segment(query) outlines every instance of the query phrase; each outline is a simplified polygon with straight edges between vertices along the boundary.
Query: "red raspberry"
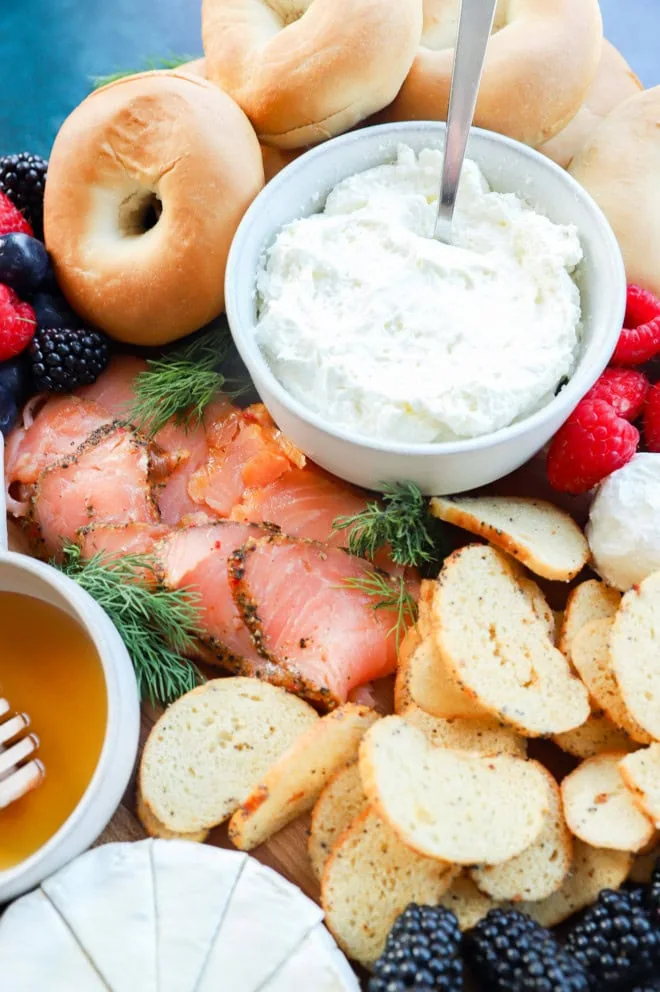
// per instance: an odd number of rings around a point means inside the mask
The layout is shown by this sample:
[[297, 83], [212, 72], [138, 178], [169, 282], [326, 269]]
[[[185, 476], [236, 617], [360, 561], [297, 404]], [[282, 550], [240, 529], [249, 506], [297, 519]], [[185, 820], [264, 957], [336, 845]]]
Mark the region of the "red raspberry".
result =
[[0, 236], [5, 234], [14, 233], [23, 233], [34, 237], [33, 228], [18, 209], [4, 193], [0, 191]]
[[635, 454], [639, 441], [639, 433], [637, 429], [617, 414], [610, 404], [601, 399], [584, 399], [552, 440], [547, 457], [547, 471], [549, 482], [554, 489], [575, 494], [585, 493], [606, 477], [627, 463]]
[[5, 361], [21, 353], [30, 343], [36, 331], [36, 319], [34, 311], [30, 305], [21, 301], [13, 290], [4, 285], [0, 284], [0, 361]]
[[644, 428], [644, 436], [647, 449], [652, 452], [660, 452], [660, 383], [656, 383], [649, 390], [644, 410], [643, 424]]
[[629, 285], [627, 293], [627, 301], [624, 325], [612, 359], [612, 364], [622, 366], [634, 366], [646, 363], [660, 353], [660, 301], [651, 293], [635, 285]]
[[607, 368], [583, 399], [588, 400], [598, 399], [609, 403], [618, 415], [629, 421], [633, 421], [641, 414], [649, 388], [649, 382], [645, 375], [638, 371], [630, 369]]

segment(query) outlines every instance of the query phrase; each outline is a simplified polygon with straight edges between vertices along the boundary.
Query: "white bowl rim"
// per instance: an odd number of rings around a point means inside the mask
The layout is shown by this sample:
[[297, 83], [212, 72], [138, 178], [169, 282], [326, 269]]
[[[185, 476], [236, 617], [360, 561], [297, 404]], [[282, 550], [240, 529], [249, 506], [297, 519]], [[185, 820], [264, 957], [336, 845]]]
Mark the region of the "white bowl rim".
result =
[[[286, 166], [263, 188], [245, 213], [233, 238], [228, 257], [225, 281], [225, 307], [234, 343], [249, 372], [251, 364], [259, 367], [259, 375], [266, 381], [268, 388], [282, 406], [315, 428], [342, 441], [376, 451], [402, 455], [450, 455], [474, 452], [504, 444], [526, 434], [549, 419], [558, 406], [572, 411], [585, 394], [584, 384], [590, 377], [583, 353], [569, 382], [546, 404], [526, 417], [494, 432], [476, 437], [446, 442], [389, 442], [359, 434], [341, 426], [334, 425], [291, 395], [275, 376], [256, 341], [242, 331], [236, 332], [240, 280], [236, 278], [243, 234], [252, 226], [255, 216], [268, 207], [263, 201], [277, 195], [279, 187], [307, 168], [309, 162], [324, 155], [329, 147], [359, 143], [365, 135], [378, 134], [388, 135], [408, 132], [412, 129], [426, 131], [438, 135], [446, 130], [445, 122], [425, 121], [407, 121], [375, 125], [338, 136], [314, 147]], [[473, 127], [470, 134], [507, 146], [516, 154], [531, 161], [562, 181], [599, 221], [605, 247], [619, 273], [622, 312], [625, 304], [626, 273], [623, 260], [617, 240], [604, 213], [584, 188], [565, 170], [535, 149], [495, 132]], [[605, 355], [605, 365], [613, 352], [617, 342], [604, 339], [595, 354], [589, 356], [592, 364]], [[254, 278], [248, 288], [251, 295], [254, 291]], [[593, 342], [593, 351], [599, 342]]]
[[[48, 564], [18, 552], [2, 550], [0, 554], [0, 563], [7, 562], [35, 575], [52, 588], [66, 600], [93, 644], [103, 671], [107, 702], [106, 726], [102, 747], [93, 773], [82, 796], [74, 809], [54, 834], [31, 855], [11, 868], [0, 871], [0, 905], [2, 901], [2, 890], [33, 870], [40, 862], [46, 860], [51, 854], [78, 826], [102, 792], [108, 767], [115, 759], [111, 730], [112, 716], [111, 707], [124, 708], [119, 678], [120, 674], [109, 660], [103, 624], [98, 623], [101, 615], [119, 638], [119, 634], [107, 615], [91, 596], [71, 579]], [[130, 674], [127, 667], [125, 675], [131, 675], [135, 690], [135, 701], [138, 717], [135, 727], [117, 726], [122, 735], [133, 732], [135, 738], [131, 768], [126, 776], [128, 782], [137, 755], [139, 734], [139, 705], [137, 683], [129, 658]]]

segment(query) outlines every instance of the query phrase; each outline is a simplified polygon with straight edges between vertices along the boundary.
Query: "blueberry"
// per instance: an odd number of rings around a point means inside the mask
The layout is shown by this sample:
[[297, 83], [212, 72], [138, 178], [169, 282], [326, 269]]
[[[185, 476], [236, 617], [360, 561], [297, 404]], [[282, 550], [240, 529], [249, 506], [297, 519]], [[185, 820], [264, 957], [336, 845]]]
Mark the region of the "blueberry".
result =
[[13, 394], [5, 386], [0, 386], [0, 432], [6, 436], [11, 429], [16, 419], [18, 412], [17, 404]]
[[80, 326], [80, 320], [71, 310], [62, 296], [40, 291], [33, 296], [31, 304], [35, 312], [38, 326], [41, 329], [68, 329]]
[[0, 388], [7, 390], [12, 394], [18, 403], [22, 402], [25, 398], [29, 389], [29, 366], [23, 354], [13, 359], [0, 363]]
[[49, 259], [44, 245], [34, 237], [21, 233], [12, 233], [0, 237], [0, 282], [8, 286], [22, 296], [34, 292], [39, 286], [49, 270]]

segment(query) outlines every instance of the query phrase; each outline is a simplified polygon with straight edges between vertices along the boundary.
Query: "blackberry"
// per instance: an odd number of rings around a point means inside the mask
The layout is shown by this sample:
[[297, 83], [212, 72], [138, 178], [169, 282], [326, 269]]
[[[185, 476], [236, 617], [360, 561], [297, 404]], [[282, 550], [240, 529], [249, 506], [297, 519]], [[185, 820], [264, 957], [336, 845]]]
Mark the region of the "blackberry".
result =
[[29, 351], [35, 388], [40, 391], [59, 392], [69, 392], [79, 386], [92, 384], [107, 366], [109, 359], [109, 349], [107, 337], [98, 331], [74, 328], [38, 328], [31, 343]]
[[368, 992], [460, 992], [463, 988], [463, 966], [461, 954], [461, 935], [455, 915], [445, 908], [410, 904], [398, 918], [389, 934], [384, 952], [374, 965], [374, 973], [369, 982]]
[[489, 992], [588, 992], [589, 987], [585, 971], [580, 963], [560, 945], [549, 931], [530, 918], [515, 910], [494, 909], [468, 934], [467, 943], [471, 963], [477, 976]]
[[45, 182], [48, 163], [42, 157], [26, 152], [0, 157], [0, 188], [29, 221], [37, 237], [43, 237], [43, 205]]
[[654, 928], [637, 889], [616, 892], [605, 888], [600, 894], [597, 901], [568, 933], [566, 945], [587, 972], [591, 989], [603, 992], [610, 990], [631, 989], [635, 983], [655, 976], [660, 966], [660, 931]]
[[655, 929], [660, 930], [660, 859], [658, 859], [653, 870], [651, 880], [646, 895], [646, 907], [653, 925]]

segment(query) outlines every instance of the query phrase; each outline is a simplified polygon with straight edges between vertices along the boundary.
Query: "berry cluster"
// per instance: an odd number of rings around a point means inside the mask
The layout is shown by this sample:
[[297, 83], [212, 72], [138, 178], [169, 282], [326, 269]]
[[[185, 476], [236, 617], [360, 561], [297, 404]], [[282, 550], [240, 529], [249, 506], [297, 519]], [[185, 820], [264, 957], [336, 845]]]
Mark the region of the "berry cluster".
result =
[[43, 201], [48, 163], [37, 156], [21, 153], [0, 158], [0, 432], [6, 434], [15, 422], [19, 405], [31, 391], [69, 391], [79, 386], [93, 382], [106, 366], [109, 359], [108, 340], [99, 331], [84, 328], [59, 291], [42, 236], [43, 230]]
[[375, 964], [368, 986], [369, 992], [463, 992], [465, 967], [476, 978], [478, 988], [488, 992], [652, 992], [660, 990], [660, 860], [649, 886], [628, 887], [619, 891], [603, 890], [595, 904], [570, 926], [564, 942], [528, 916], [513, 909], [495, 908], [471, 930], [462, 936], [455, 914], [444, 908], [410, 905], [395, 922], [383, 953]]
[[660, 300], [642, 288], [632, 285], [628, 287], [625, 323], [610, 365], [555, 436], [548, 451], [547, 462], [548, 479], [554, 489], [576, 494], [587, 492], [613, 472], [621, 468], [633, 457], [641, 443], [640, 431], [632, 422], [641, 420], [645, 450], [660, 453], [660, 381], [651, 386], [648, 374], [638, 368], [647, 365], [660, 355]]

